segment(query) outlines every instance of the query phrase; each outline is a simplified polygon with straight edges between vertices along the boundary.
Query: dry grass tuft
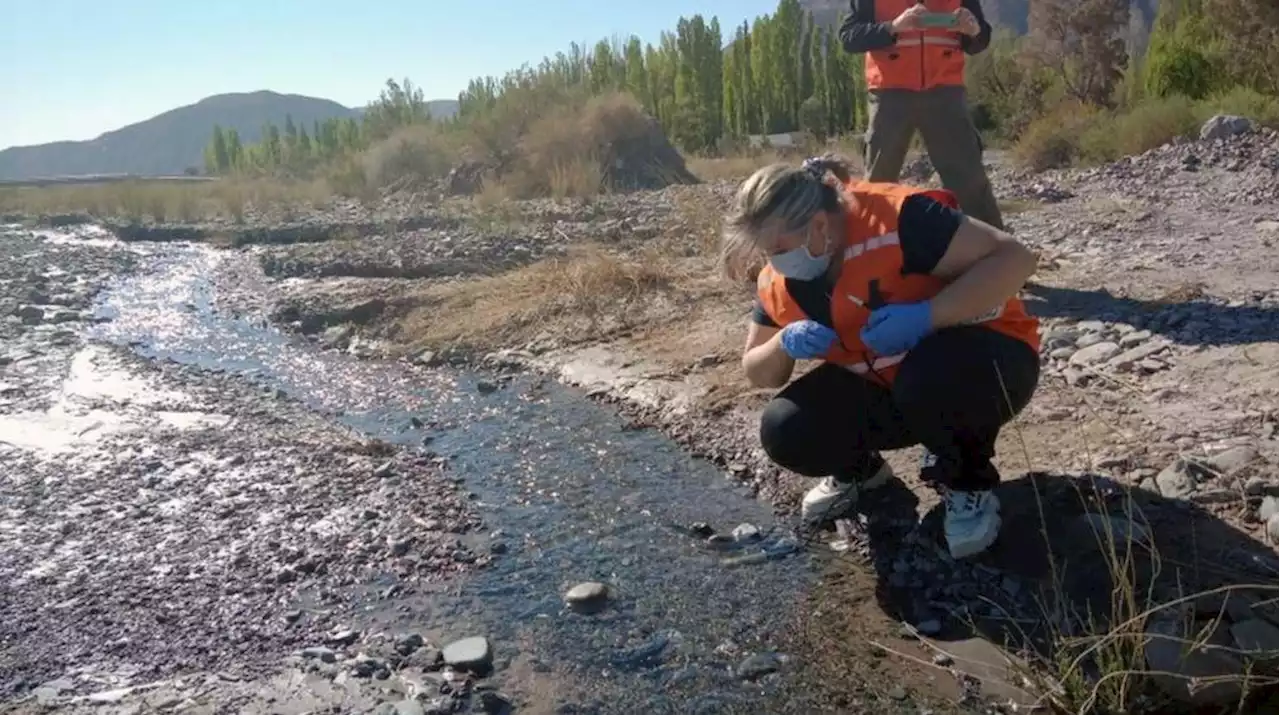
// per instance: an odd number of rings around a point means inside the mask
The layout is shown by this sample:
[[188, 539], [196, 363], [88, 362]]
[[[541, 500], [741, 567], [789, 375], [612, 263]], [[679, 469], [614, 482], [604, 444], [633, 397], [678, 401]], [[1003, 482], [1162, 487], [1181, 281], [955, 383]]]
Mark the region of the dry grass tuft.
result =
[[415, 347], [449, 347], [465, 351], [488, 350], [516, 345], [555, 326], [558, 336], [599, 338], [602, 332], [628, 327], [655, 301], [677, 289], [678, 278], [671, 264], [658, 256], [623, 257], [595, 246], [577, 246], [567, 256], [543, 261], [499, 275], [432, 286], [417, 296], [418, 305], [404, 320], [403, 329]]

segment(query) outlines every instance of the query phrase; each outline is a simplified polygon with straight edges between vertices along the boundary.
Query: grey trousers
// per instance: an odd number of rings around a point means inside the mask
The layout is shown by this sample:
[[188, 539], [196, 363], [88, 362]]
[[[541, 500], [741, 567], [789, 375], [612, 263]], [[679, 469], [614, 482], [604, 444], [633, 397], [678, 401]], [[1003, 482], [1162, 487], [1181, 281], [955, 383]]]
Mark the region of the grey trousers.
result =
[[983, 150], [980, 137], [969, 114], [965, 89], [961, 86], [945, 86], [922, 91], [894, 89], [869, 91], [869, 121], [866, 136], [865, 160], [869, 181], [898, 182], [912, 136], [919, 129], [930, 159], [944, 186], [958, 197], [962, 211], [1003, 231], [1003, 221], [982, 161]]

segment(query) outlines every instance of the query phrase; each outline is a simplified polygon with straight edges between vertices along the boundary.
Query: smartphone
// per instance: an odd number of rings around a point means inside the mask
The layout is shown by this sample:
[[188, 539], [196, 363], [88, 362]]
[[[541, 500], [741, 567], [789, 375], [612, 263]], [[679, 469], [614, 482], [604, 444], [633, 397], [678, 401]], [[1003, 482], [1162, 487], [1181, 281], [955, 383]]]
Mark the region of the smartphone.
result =
[[957, 18], [954, 14], [948, 13], [922, 13], [918, 18], [920, 26], [930, 28], [947, 28], [954, 27], [957, 23]]

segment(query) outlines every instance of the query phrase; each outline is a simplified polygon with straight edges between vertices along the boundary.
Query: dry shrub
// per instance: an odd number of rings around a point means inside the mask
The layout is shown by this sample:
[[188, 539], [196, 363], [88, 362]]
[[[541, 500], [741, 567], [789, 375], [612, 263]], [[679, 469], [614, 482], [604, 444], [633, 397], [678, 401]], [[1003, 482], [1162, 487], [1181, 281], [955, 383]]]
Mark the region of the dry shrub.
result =
[[400, 128], [389, 137], [373, 145], [363, 155], [362, 164], [367, 185], [377, 188], [393, 186], [404, 188], [418, 187], [445, 176], [458, 158], [459, 150], [456, 138], [449, 136], [434, 124], [420, 124]]
[[1194, 135], [1201, 123], [1196, 104], [1191, 99], [1178, 95], [1144, 100], [1129, 110], [1111, 115], [1097, 115], [1093, 124], [1079, 136], [1078, 159], [1083, 162], [1092, 163], [1114, 161], [1124, 156], [1138, 154], [1165, 144], [1177, 137]]
[[1036, 171], [1069, 166], [1079, 157], [1080, 136], [1094, 125], [1099, 112], [1088, 106], [1073, 102], [1060, 104], [1056, 109], [1030, 123], [1013, 148], [1012, 153], [1014, 160], [1021, 165]]
[[656, 123], [631, 95], [616, 93], [591, 98], [580, 104], [570, 104], [552, 108], [529, 124], [518, 145], [518, 159], [503, 178], [515, 196], [590, 196], [603, 189], [655, 188], [673, 183], [690, 183], [697, 180], [689, 174], [682, 158], [668, 142]]

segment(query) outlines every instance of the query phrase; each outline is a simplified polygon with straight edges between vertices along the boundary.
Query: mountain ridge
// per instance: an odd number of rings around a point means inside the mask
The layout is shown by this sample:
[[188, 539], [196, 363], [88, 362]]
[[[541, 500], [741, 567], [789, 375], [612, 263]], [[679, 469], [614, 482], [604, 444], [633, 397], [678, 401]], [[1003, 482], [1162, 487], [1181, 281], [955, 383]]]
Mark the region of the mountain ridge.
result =
[[[227, 93], [209, 96], [190, 104], [165, 111], [150, 118], [109, 131], [89, 140], [68, 140], [32, 145], [10, 147], [0, 151], [0, 179], [13, 180], [96, 174], [175, 175], [203, 164], [203, 152], [215, 126], [236, 130], [245, 142], [257, 142], [264, 124], [282, 125], [289, 116], [300, 126], [310, 128], [313, 122], [334, 118], [359, 117], [364, 109], [347, 107], [331, 100], [303, 95], [259, 90], [250, 92]], [[452, 116], [457, 110], [457, 101], [445, 99], [428, 102], [429, 109], [437, 116]]]

